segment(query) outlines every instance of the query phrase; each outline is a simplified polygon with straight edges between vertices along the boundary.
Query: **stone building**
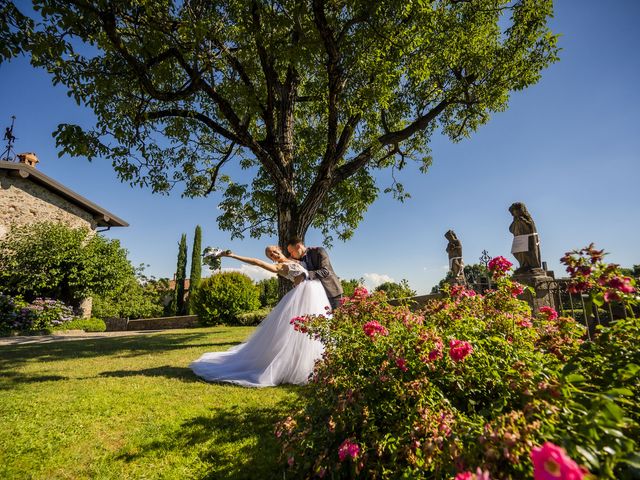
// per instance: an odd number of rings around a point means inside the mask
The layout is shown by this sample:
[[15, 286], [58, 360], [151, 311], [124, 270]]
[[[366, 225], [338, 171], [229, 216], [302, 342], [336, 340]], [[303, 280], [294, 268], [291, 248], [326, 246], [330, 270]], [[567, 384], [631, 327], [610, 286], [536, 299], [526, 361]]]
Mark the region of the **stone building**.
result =
[[[93, 231], [99, 228], [126, 227], [128, 223], [37, 170], [38, 159], [34, 153], [23, 153], [16, 156], [16, 161], [0, 161], [0, 238], [6, 235], [12, 226], [31, 224], [48, 221], [64, 223], [72, 227], [88, 227]], [[81, 307], [85, 316], [90, 313], [90, 298]]]
[[125, 227], [129, 224], [108, 211], [69, 189], [36, 169], [37, 157], [31, 153], [17, 154], [18, 161], [0, 161], [0, 237], [4, 236], [13, 225], [22, 225], [48, 221], [64, 223], [72, 227], [88, 227], [92, 230], [102, 227]]

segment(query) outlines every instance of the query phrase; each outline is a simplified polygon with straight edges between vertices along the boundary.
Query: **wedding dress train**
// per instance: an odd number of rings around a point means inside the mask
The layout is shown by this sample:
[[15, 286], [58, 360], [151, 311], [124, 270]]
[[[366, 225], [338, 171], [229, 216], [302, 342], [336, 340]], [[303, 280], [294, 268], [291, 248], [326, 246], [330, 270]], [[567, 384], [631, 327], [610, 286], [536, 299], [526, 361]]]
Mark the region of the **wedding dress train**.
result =
[[294, 330], [290, 322], [293, 317], [311, 314], [326, 314], [329, 303], [324, 288], [319, 280], [306, 280], [288, 292], [261, 323], [249, 339], [244, 343], [224, 352], [208, 352], [190, 365], [195, 374], [209, 381], [227, 382], [250, 387], [264, 387], [282, 384], [306, 384], [316, 362], [324, 352], [322, 343]]

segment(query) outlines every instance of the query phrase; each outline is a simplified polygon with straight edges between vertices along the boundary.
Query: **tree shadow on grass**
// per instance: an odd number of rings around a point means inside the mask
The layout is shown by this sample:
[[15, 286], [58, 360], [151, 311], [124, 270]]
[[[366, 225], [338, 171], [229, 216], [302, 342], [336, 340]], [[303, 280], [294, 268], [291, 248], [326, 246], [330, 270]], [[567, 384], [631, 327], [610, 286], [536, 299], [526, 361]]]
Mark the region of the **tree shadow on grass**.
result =
[[99, 377], [118, 377], [125, 378], [137, 376], [159, 377], [163, 377], [171, 379], [178, 379], [187, 382], [201, 382], [191, 369], [182, 367], [175, 367], [166, 365], [159, 367], [137, 370], [120, 370], [100, 373]]
[[[286, 400], [274, 406], [267, 407], [242, 405], [218, 408], [205, 415], [196, 416], [182, 423], [179, 428], [163, 436], [161, 440], [154, 440], [145, 445], [138, 445], [133, 451], [120, 453], [115, 459], [127, 462], [136, 461], [141, 457], [161, 455], [168, 451], [182, 452], [194, 449], [200, 452], [198, 456], [203, 465], [208, 465], [207, 470], [199, 477], [204, 480], [223, 479], [241, 480], [248, 479], [277, 479], [286, 477], [286, 465], [279, 461], [280, 447], [274, 434], [275, 423], [285, 418], [295, 406], [295, 400]], [[282, 386], [276, 388], [296, 390], [300, 387]]]
[[68, 377], [53, 375], [27, 375], [16, 372], [0, 372], [0, 390], [7, 390], [12, 388], [18, 384], [47, 382], [51, 381], [68, 380]]
[[228, 331], [208, 332], [194, 333], [142, 335], [54, 342], [43, 344], [28, 344], [4, 346], [0, 348], [0, 370], [14, 369], [24, 363], [36, 361], [42, 362], [81, 358], [89, 358], [114, 355], [129, 357], [134, 357], [155, 352], [160, 353], [175, 350], [208, 347], [213, 347], [217, 350], [222, 350], [241, 343], [237, 341], [229, 341], [228, 338], [210, 342], [202, 341], [208, 337], [226, 335]]

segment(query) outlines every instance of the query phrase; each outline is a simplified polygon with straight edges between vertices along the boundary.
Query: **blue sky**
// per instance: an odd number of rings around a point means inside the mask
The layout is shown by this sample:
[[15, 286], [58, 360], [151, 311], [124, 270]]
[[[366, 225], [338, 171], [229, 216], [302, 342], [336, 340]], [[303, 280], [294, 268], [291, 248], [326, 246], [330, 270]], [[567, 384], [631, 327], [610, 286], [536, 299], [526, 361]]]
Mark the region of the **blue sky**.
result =
[[[418, 293], [426, 293], [447, 271], [445, 231], [453, 228], [461, 239], [466, 264], [475, 263], [483, 250], [510, 258], [509, 205], [518, 200], [526, 204], [540, 231], [542, 257], [559, 277], [564, 275], [558, 260], [564, 252], [593, 242], [610, 252], [609, 260], [627, 266], [640, 263], [639, 239], [640, 235], [640, 124], [638, 117], [640, 102], [640, 29], [637, 25], [640, 3], [635, 0], [597, 1], [556, 1], [556, 14], [550, 25], [560, 36], [561, 60], [545, 71], [539, 84], [512, 96], [508, 111], [496, 115], [471, 138], [455, 144], [437, 135], [432, 144], [434, 162], [426, 176], [410, 166], [398, 176], [413, 197], [403, 204], [383, 195], [371, 208], [351, 241], [337, 242], [330, 251], [334, 267], [340, 278], [365, 278], [370, 287], [381, 281], [406, 279]], [[24, 58], [0, 65], [0, 127], [9, 126], [11, 114], [16, 116], [16, 152], [34, 151], [41, 160], [38, 169], [129, 222], [131, 227], [113, 229], [105, 235], [120, 240], [134, 264], [146, 263], [148, 275], [171, 277], [175, 269], [178, 240], [184, 231], [192, 242], [195, 224], [203, 227], [204, 244], [230, 248], [241, 254], [263, 257], [263, 246], [276, 242], [274, 238], [230, 240], [228, 233], [217, 230], [217, 198], [182, 199], [178, 188], [171, 196], [161, 196], [119, 182], [109, 162], [59, 157], [51, 134], [59, 123], [92, 124], [92, 114], [67, 97], [63, 88], [53, 87], [46, 73], [32, 68]], [[320, 233], [312, 231], [307, 235], [307, 245], [321, 245]], [[222, 266], [233, 268], [240, 266], [227, 258]], [[258, 271], [243, 269], [255, 278], [262, 278]], [[381, 187], [389, 180], [382, 174]]]

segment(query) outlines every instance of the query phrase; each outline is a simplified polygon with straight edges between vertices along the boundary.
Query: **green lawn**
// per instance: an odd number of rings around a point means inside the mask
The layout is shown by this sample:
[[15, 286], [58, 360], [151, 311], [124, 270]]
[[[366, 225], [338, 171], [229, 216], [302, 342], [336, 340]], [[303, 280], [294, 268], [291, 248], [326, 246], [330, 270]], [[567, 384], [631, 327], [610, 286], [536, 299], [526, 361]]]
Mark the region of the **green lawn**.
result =
[[252, 331], [252, 327], [216, 327], [203, 329], [175, 330], [150, 335], [11, 346], [0, 346], [0, 478], [76, 479], [165, 478], [254, 478], [258, 479], [283, 478], [283, 469], [277, 462], [278, 447], [273, 434], [273, 425], [295, 402], [300, 391], [299, 386], [256, 389], [205, 383], [192, 374], [187, 365], [206, 351], [225, 350], [243, 340]]

